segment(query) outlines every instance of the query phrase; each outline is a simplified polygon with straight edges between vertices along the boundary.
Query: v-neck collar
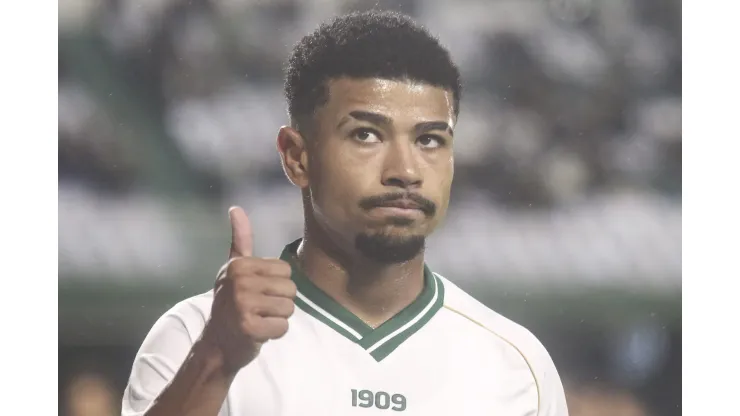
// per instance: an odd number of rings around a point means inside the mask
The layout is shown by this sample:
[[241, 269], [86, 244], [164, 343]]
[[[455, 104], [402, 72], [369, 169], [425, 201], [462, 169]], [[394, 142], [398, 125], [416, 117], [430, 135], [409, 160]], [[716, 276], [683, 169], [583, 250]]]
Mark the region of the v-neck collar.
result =
[[295, 262], [295, 255], [301, 241], [300, 239], [285, 247], [280, 258], [290, 263], [292, 268], [292, 278], [298, 289], [295, 304], [307, 313], [317, 319], [348, 339], [364, 348], [376, 361], [381, 361], [428, 322], [442, 306], [444, 301], [444, 287], [440, 279], [424, 265], [424, 288], [417, 298], [400, 312], [375, 329], [371, 327], [312, 283]]

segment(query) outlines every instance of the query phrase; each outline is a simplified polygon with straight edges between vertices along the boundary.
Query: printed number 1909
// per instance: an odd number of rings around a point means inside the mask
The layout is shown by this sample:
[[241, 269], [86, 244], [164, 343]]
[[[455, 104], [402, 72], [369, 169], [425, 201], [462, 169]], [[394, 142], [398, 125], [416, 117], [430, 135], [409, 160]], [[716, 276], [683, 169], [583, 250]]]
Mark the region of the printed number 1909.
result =
[[392, 395], [383, 391], [374, 392], [367, 390], [360, 390], [352, 389], [352, 406], [357, 407], [368, 408], [375, 407], [379, 409], [390, 409], [396, 411], [404, 411], [407, 405], [405, 396], [401, 394], [394, 394]]

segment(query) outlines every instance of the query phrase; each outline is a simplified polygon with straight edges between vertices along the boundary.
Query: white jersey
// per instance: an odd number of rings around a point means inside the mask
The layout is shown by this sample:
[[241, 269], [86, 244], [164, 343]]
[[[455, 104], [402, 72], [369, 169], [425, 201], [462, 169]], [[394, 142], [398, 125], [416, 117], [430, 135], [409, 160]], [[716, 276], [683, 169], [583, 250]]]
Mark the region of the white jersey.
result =
[[[220, 412], [220, 416], [351, 416], [356, 415], [447, 416], [454, 415], [477, 416], [568, 416], [564, 391], [554, 364], [542, 344], [526, 329], [488, 309], [444, 278], [425, 268], [425, 287], [416, 300], [393, 318], [373, 329], [313, 285], [294, 265], [293, 279], [298, 287], [295, 312], [289, 320], [289, 330], [284, 337], [264, 344], [258, 357], [236, 375]], [[172, 379], [202, 331], [210, 313], [213, 294], [209, 292], [182, 301], [161, 317], [148, 334], [135, 359], [131, 376], [123, 398], [123, 416], [142, 415], [155, 398]], [[282, 258], [290, 259], [298, 244], [294, 243], [285, 248]]]

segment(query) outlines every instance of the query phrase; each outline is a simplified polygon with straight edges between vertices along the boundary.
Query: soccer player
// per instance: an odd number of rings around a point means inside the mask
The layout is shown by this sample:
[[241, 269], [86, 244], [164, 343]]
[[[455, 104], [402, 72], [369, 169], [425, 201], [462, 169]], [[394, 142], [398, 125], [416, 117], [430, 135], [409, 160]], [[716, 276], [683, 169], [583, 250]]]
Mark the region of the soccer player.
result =
[[300, 40], [290, 58], [285, 86], [291, 124], [278, 130], [277, 147], [286, 176], [300, 191], [304, 207], [305, 227], [303, 238], [287, 244], [279, 259], [254, 257], [250, 220], [240, 207], [229, 209], [232, 232], [230, 259], [219, 273], [214, 290], [180, 302], [156, 322], [138, 352], [123, 400], [123, 415], [173, 416], [200, 415], [262, 416], [407, 415], [567, 416], [563, 387], [548, 352], [529, 331], [483, 306], [425, 264], [424, 242], [446, 214], [453, 176], [453, 146], [465, 137], [453, 138], [461, 94], [460, 76], [447, 51], [429, 33], [404, 16], [385, 12], [369, 12], [341, 16]]

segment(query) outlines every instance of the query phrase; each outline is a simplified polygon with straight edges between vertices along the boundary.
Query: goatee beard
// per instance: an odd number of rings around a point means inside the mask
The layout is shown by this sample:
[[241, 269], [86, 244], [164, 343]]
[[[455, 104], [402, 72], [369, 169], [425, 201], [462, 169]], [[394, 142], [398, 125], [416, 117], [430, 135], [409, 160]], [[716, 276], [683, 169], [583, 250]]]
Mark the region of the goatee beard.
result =
[[367, 234], [363, 233], [358, 235], [355, 240], [355, 248], [362, 254], [369, 259], [378, 263], [385, 264], [394, 264], [406, 262], [414, 258], [424, 250], [425, 246], [425, 236], [411, 236], [397, 237], [381, 234]]

